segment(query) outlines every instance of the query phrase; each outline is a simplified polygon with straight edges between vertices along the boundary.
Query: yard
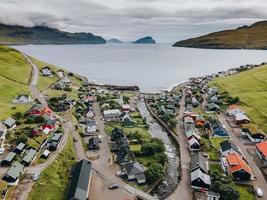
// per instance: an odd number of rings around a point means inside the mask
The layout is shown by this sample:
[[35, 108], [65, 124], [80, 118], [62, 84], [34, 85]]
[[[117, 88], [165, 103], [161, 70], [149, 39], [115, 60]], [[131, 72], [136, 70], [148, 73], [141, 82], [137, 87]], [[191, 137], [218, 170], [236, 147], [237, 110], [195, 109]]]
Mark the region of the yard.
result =
[[267, 69], [266, 65], [254, 69], [243, 72], [230, 76], [219, 78], [215, 80], [212, 84], [220, 87], [222, 91], [227, 91], [233, 97], [239, 97], [241, 103], [241, 107], [247, 114], [251, 118], [252, 122], [256, 123], [258, 125], [266, 132], [267, 130], [267, 106], [266, 108], [267, 100], [267, 78], [266, 80], [267, 74]]
[[220, 163], [210, 163], [209, 165], [210, 171], [211, 173], [215, 171], [218, 171], [221, 175], [223, 172], [222, 168], [220, 164]]
[[207, 137], [202, 136], [201, 141], [200, 140], [202, 150], [206, 153], [208, 153], [210, 160], [219, 160], [218, 150], [214, 148], [210, 140], [211, 139], [205, 138]]
[[[75, 154], [74, 152], [72, 139], [70, 136], [66, 145], [63, 150], [52, 164], [48, 168], [43, 171], [41, 175], [39, 180], [35, 183], [32, 190], [29, 195], [28, 200], [34, 200], [39, 199], [48, 200], [61, 199], [65, 199], [66, 191], [68, 185], [70, 173], [70, 169], [75, 163]], [[45, 191], [50, 191], [48, 192], [43, 192]]]
[[253, 192], [249, 191], [249, 187], [244, 185], [236, 185], [238, 184], [235, 185], [236, 189], [240, 192], [240, 200], [256, 200], [255, 194]]
[[214, 137], [216, 138], [210, 138], [211, 143], [215, 149], [219, 150], [220, 148], [220, 143], [226, 140], [228, 138], [223, 138], [217, 137], [219, 138]]

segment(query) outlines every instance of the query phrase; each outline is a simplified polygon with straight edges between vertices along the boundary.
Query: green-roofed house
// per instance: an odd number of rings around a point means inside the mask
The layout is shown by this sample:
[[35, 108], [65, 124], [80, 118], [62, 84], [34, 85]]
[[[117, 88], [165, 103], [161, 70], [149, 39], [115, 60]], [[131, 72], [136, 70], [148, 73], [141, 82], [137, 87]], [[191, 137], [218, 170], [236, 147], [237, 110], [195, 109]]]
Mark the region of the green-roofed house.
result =
[[13, 161], [16, 155], [16, 153], [14, 152], [9, 152], [6, 156], [1, 162], [1, 166], [7, 166], [11, 165], [11, 164]]
[[25, 166], [29, 166], [30, 164], [34, 159], [36, 155], [36, 150], [34, 149], [30, 149], [23, 158], [21, 162], [21, 164], [23, 164]]
[[16, 161], [9, 169], [6, 173], [4, 177], [2, 179], [8, 183], [8, 185], [17, 185], [19, 178], [23, 172], [24, 170], [24, 166], [20, 163]]

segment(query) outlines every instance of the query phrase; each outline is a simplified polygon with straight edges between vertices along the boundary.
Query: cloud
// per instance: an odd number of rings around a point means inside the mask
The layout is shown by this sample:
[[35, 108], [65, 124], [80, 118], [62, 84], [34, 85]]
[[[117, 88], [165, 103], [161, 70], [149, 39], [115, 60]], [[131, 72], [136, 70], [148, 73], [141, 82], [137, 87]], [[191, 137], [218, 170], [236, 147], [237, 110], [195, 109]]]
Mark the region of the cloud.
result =
[[252, 23], [267, 18], [267, 2], [264, 0], [188, 0], [102, 0], [44, 0], [0, 0], [0, 22], [7, 24], [29, 26], [40, 25], [45, 24], [52, 27], [73, 32], [83, 31], [90, 32], [101, 35], [108, 38], [117, 37], [124, 40], [132, 40], [145, 35], [151, 35], [160, 41], [166, 42], [170, 42], [189, 37], [220, 29], [233, 28], [240, 25]]

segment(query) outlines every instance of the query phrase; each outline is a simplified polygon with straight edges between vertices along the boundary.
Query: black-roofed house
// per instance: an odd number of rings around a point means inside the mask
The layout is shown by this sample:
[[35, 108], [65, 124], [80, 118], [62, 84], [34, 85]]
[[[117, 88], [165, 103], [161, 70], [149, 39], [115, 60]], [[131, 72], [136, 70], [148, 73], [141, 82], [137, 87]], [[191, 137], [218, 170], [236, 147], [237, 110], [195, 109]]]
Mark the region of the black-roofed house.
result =
[[96, 137], [92, 137], [89, 139], [88, 146], [89, 150], [98, 150], [100, 148], [99, 143], [99, 139]]
[[118, 128], [114, 128], [112, 131], [111, 136], [111, 141], [115, 141], [115, 139], [119, 138], [124, 137], [123, 130]]
[[20, 163], [16, 161], [9, 169], [6, 173], [4, 177], [2, 179], [8, 183], [8, 185], [16, 185], [18, 182], [20, 176], [23, 172], [24, 170], [24, 166]]
[[202, 172], [200, 168], [198, 168], [198, 169], [192, 172], [191, 173], [191, 187], [195, 189], [208, 190], [210, 188], [211, 184], [211, 180], [209, 175], [203, 172]]
[[23, 158], [21, 162], [24, 166], [29, 166], [30, 164], [34, 159], [36, 155], [37, 151], [33, 149], [30, 149]]
[[21, 142], [21, 143], [18, 144], [13, 151], [14, 152], [18, 154], [20, 154], [22, 152], [26, 145], [25, 144]]
[[57, 142], [51, 142], [48, 147], [48, 150], [51, 151], [56, 151], [59, 143]]
[[3, 123], [8, 127], [6, 128], [12, 129], [16, 127], [16, 120], [11, 117], [7, 118]]
[[129, 150], [130, 149], [124, 146], [120, 147], [115, 153], [116, 156], [115, 157], [116, 162], [120, 164], [122, 164], [130, 162], [135, 160], [135, 158], [134, 154]]
[[122, 125], [128, 127], [132, 127], [137, 123], [127, 114], [129, 113], [125, 113], [122, 118]]
[[11, 165], [11, 164], [15, 158], [16, 155], [18, 155], [14, 152], [9, 152], [1, 162], [1, 166], [7, 166]]
[[229, 140], [226, 140], [220, 143], [220, 152], [222, 156], [225, 156], [230, 153], [234, 151], [236, 152], [240, 152], [239, 151], [236, 145], [234, 144]]
[[143, 166], [138, 162], [130, 162], [125, 164], [124, 165], [124, 171], [127, 177], [128, 181], [131, 181], [136, 180], [138, 184], [145, 184], [146, 182], [145, 172]]
[[66, 200], [89, 200], [89, 192], [91, 177], [91, 168], [92, 166], [90, 161], [86, 160], [81, 160], [75, 165], [70, 183], [68, 189], [66, 197]]

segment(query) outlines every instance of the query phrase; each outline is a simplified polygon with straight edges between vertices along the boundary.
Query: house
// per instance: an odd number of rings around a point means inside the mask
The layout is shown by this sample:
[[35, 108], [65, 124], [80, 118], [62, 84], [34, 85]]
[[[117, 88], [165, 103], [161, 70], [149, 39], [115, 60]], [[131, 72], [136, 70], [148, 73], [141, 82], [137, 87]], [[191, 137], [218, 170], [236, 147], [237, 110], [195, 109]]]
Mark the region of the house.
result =
[[256, 152], [261, 161], [263, 166], [266, 167], [267, 165], [267, 141], [263, 141], [265, 142], [257, 143], [256, 146]]
[[16, 127], [16, 120], [11, 117], [10, 117], [6, 119], [3, 123], [8, 129], [12, 129]]
[[208, 103], [206, 106], [206, 111], [212, 112], [216, 112], [220, 111], [220, 106], [214, 103]]
[[215, 103], [215, 104], [219, 103], [219, 101], [218, 96], [214, 94], [215, 95], [213, 95], [208, 98], [208, 102], [211, 103]]
[[195, 97], [192, 97], [192, 103], [193, 107], [198, 107], [200, 103], [198, 101]]
[[121, 120], [122, 120], [122, 125], [125, 126], [131, 127], [135, 125], [137, 123], [134, 121], [133, 120], [128, 114], [129, 113], [123, 113], [123, 116]]
[[88, 149], [91, 150], [98, 150], [100, 148], [99, 143], [99, 139], [96, 137], [91, 137], [89, 140], [88, 145]]
[[51, 118], [52, 114], [52, 111], [49, 107], [45, 106], [41, 105], [43, 104], [37, 104], [33, 106], [28, 112], [29, 115], [32, 116], [45, 116], [43, 117], [47, 119]]
[[236, 113], [234, 116], [235, 125], [236, 123], [237, 125], [250, 123], [250, 119], [244, 114], [240, 113]]
[[195, 120], [195, 123], [197, 127], [201, 127], [205, 125], [205, 120], [203, 116], [202, 115], [198, 115]]
[[51, 68], [47, 66], [41, 69], [41, 71], [42, 75], [46, 77], [52, 77], [53, 76], [52, 73]]
[[190, 137], [192, 138], [188, 139], [188, 142], [190, 151], [198, 151], [200, 149], [200, 145], [198, 141], [195, 137]]
[[44, 125], [42, 127], [43, 129], [47, 128], [51, 131], [55, 129], [56, 121], [57, 120], [53, 118], [49, 118], [51, 119], [48, 119]]
[[239, 152], [239, 151], [238, 147], [229, 140], [226, 140], [224, 141], [219, 144], [220, 146], [220, 154], [223, 156], [225, 156], [233, 152]]
[[48, 150], [51, 151], [56, 151], [59, 143], [57, 142], [51, 142], [50, 144], [49, 142]]
[[6, 125], [0, 122], [0, 139], [3, 140], [5, 139], [5, 134], [6, 136], [7, 129]]
[[131, 108], [130, 110], [130, 105], [128, 104], [123, 104], [122, 107], [123, 112], [130, 112]]
[[59, 78], [63, 78], [65, 75], [63, 70], [58, 70], [57, 75]]
[[52, 142], [59, 142], [62, 136], [62, 133], [55, 133], [51, 139]]
[[199, 152], [197, 153], [193, 153], [191, 156], [190, 168], [191, 172], [195, 171], [195, 170], [199, 169], [204, 173], [208, 174], [209, 170], [209, 166], [208, 159], [205, 157], [204, 157], [203, 153]]
[[20, 154], [26, 146], [24, 143], [20, 142], [15, 148], [13, 151], [14, 152], [17, 154]]
[[93, 110], [89, 110], [86, 115], [87, 118], [92, 119], [94, 118], [95, 114]]
[[25, 166], [29, 166], [30, 164], [34, 159], [36, 155], [37, 151], [33, 149], [30, 149], [23, 158], [21, 162], [21, 164], [23, 164]]
[[24, 166], [20, 163], [16, 161], [8, 170], [5, 175], [2, 179], [8, 183], [8, 185], [16, 185], [18, 182], [20, 176], [23, 172], [24, 170]]
[[219, 119], [210, 119], [209, 122], [210, 122], [210, 126], [212, 133], [214, 137], [227, 137], [228, 135], [227, 131], [225, 129], [218, 120]]
[[237, 114], [244, 114], [246, 113], [239, 109], [239, 107], [237, 105], [233, 104], [234, 105], [230, 105], [226, 111], [226, 114], [229, 116], [235, 116]]
[[70, 87], [72, 83], [72, 81], [66, 76], [63, 78], [54, 85], [54, 89], [59, 90], [64, 90], [70, 88]]
[[32, 103], [33, 101], [33, 100], [30, 95], [26, 94], [21, 94], [23, 95], [18, 95], [14, 100], [13, 98], [12, 103], [17, 104], [21, 104]]
[[193, 118], [188, 116], [189, 117], [184, 117], [184, 124], [194, 124], [194, 122]]
[[138, 162], [130, 162], [123, 165], [123, 166], [125, 174], [127, 177], [128, 181], [131, 181], [136, 180], [139, 185], [141, 184], [145, 184], [146, 182], [145, 171], [142, 165]]
[[218, 87], [211, 87], [209, 88], [208, 89], [208, 95], [210, 96], [218, 93], [219, 90]]
[[83, 134], [88, 135], [96, 134], [96, 133], [98, 130], [97, 125], [95, 121], [96, 120], [87, 119], [86, 122], [85, 133]]
[[249, 140], [254, 143], [263, 142], [266, 136], [265, 135], [258, 127], [252, 124], [241, 124], [241, 130], [242, 130], [241, 134], [247, 137], [248, 137]]
[[206, 191], [207, 200], [219, 200], [220, 198], [220, 194], [212, 191], [210, 190], [208, 191]]
[[119, 128], [118, 129], [117, 127], [113, 129], [111, 135], [111, 141], [114, 141], [120, 138], [124, 137], [123, 130]]
[[40, 130], [41, 129], [37, 126], [36, 125], [32, 131], [32, 135], [34, 136], [39, 134]]
[[89, 194], [91, 179], [92, 165], [90, 161], [86, 160], [83, 159], [76, 164], [73, 170], [72, 177], [69, 185], [67, 191], [66, 200], [88, 200], [89, 196]]
[[105, 110], [104, 112], [104, 116], [107, 121], [118, 121], [120, 120], [121, 112], [119, 109], [113, 109], [111, 110]]
[[45, 150], [41, 155], [40, 157], [46, 159], [48, 158], [51, 152], [49, 150]]
[[[231, 154], [226, 155], [226, 159], [228, 164], [228, 173], [232, 174], [232, 175], [236, 181], [247, 181], [251, 180], [252, 172], [251, 168], [249, 166], [238, 153], [234, 152], [230, 153]], [[225, 167], [224, 165], [223, 169]]]
[[118, 148], [115, 153], [116, 156], [115, 157], [116, 162], [120, 164], [123, 164], [131, 162], [135, 160], [135, 156], [134, 155], [129, 149], [127, 146], [122, 146]]
[[200, 168], [197, 169], [192, 172], [191, 173], [191, 187], [194, 189], [208, 190], [210, 188], [211, 184], [211, 180], [209, 175], [205, 173], [202, 172]]
[[15, 158], [16, 155], [18, 155], [14, 152], [9, 152], [1, 162], [1, 166], [7, 166], [11, 165], [11, 164]]

